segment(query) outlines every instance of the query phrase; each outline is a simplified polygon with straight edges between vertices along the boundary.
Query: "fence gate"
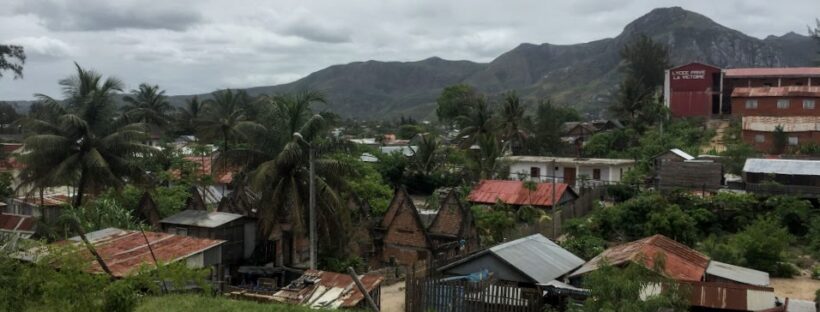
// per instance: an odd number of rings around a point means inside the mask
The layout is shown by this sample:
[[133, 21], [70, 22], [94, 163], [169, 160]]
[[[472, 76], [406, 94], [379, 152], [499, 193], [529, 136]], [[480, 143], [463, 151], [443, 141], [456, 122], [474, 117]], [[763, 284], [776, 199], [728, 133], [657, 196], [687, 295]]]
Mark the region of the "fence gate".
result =
[[426, 312], [430, 311], [445, 312], [533, 312], [540, 311], [542, 306], [540, 292], [536, 289], [502, 284], [496, 281], [471, 282], [463, 280], [453, 281], [446, 281], [441, 279], [427, 278], [407, 278], [405, 294], [406, 295], [405, 312]]

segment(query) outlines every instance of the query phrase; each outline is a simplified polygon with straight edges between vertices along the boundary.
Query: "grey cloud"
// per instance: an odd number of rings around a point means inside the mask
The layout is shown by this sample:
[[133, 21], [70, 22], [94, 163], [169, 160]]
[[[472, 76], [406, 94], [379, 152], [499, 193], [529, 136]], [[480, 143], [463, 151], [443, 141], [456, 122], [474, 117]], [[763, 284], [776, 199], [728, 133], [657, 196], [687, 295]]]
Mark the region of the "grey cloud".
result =
[[202, 16], [197, 12], [193, 10], [194, 6], [186, 6], [174, 1], [118, 1], [68, 0], [27, 0], [15, 9], [18, 14], [32, 14], [38, 16], [47, 28], [58, 31], [99, 31], [121, 29], [164, 29], [180, 31], [202, 21]]

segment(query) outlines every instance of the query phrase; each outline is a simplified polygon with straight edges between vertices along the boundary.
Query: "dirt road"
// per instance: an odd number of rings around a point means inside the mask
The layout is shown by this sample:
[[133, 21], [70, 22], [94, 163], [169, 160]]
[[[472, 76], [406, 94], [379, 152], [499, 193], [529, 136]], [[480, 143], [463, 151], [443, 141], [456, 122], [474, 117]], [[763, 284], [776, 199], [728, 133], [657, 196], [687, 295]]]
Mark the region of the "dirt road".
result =
[[800, 276], [793, 278], [771, 278], [770, 282], [775, 291], [776, 296], [782, 299], [787, 297], [789, 298], [809, 300], [814, 300], [815, 291], [820, 288], [820, 280], [814, 280], [807, 276]]
[[381, 288], [381, 312], [404, 312], [405, 290], [405, 284], [403, 281]]

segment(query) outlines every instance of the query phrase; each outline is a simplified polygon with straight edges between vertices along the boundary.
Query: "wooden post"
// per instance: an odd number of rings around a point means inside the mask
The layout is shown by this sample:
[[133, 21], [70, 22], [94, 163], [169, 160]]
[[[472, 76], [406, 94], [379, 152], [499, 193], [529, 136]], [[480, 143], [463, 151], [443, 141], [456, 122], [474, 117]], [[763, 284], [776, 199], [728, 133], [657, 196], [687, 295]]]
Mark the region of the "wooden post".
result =
[[364, 297], [367, 301], [370, 307], [373, 312], [379, 312], [379, 308], [367, 290], [362, 283], [354, 269], [352, 267], [348, 267], [348, 272], [351, 276], [358, 288], [362, 293]]
[[143, 228], [141, 227], [140, 226], [140, 230], [143, 237], [145, 241], [151, 255], [156, 267], [157, 274], [160, 280], [162, 287], [162, 289], [163, 293], [167, 293], [168, 291], [164, 281], [162, 279], [159, 273], [160, 273], [160, 265], [157, 260], [157, 259]]

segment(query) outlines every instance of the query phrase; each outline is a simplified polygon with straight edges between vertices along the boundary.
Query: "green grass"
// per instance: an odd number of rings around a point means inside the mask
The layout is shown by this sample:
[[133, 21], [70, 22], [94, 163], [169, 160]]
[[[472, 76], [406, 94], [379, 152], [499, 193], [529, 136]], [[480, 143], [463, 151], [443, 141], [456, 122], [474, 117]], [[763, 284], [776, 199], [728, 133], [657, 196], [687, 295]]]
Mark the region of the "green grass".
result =
[[244, 312], [300, 312], [317, 311], [300, 306], [269, 303], [259, 303], [248, 301], [241, 301], [229, 299], [222, 297], [210, 297], [198, 295], [166, 295], [168, 296], [150, 297], [144, 298], [137, 308], [136, 312], [149, 312], [160, 311], [175, 312], [190, 311], [201, 312], [206, 311], [229, 312], [239, 311]]

